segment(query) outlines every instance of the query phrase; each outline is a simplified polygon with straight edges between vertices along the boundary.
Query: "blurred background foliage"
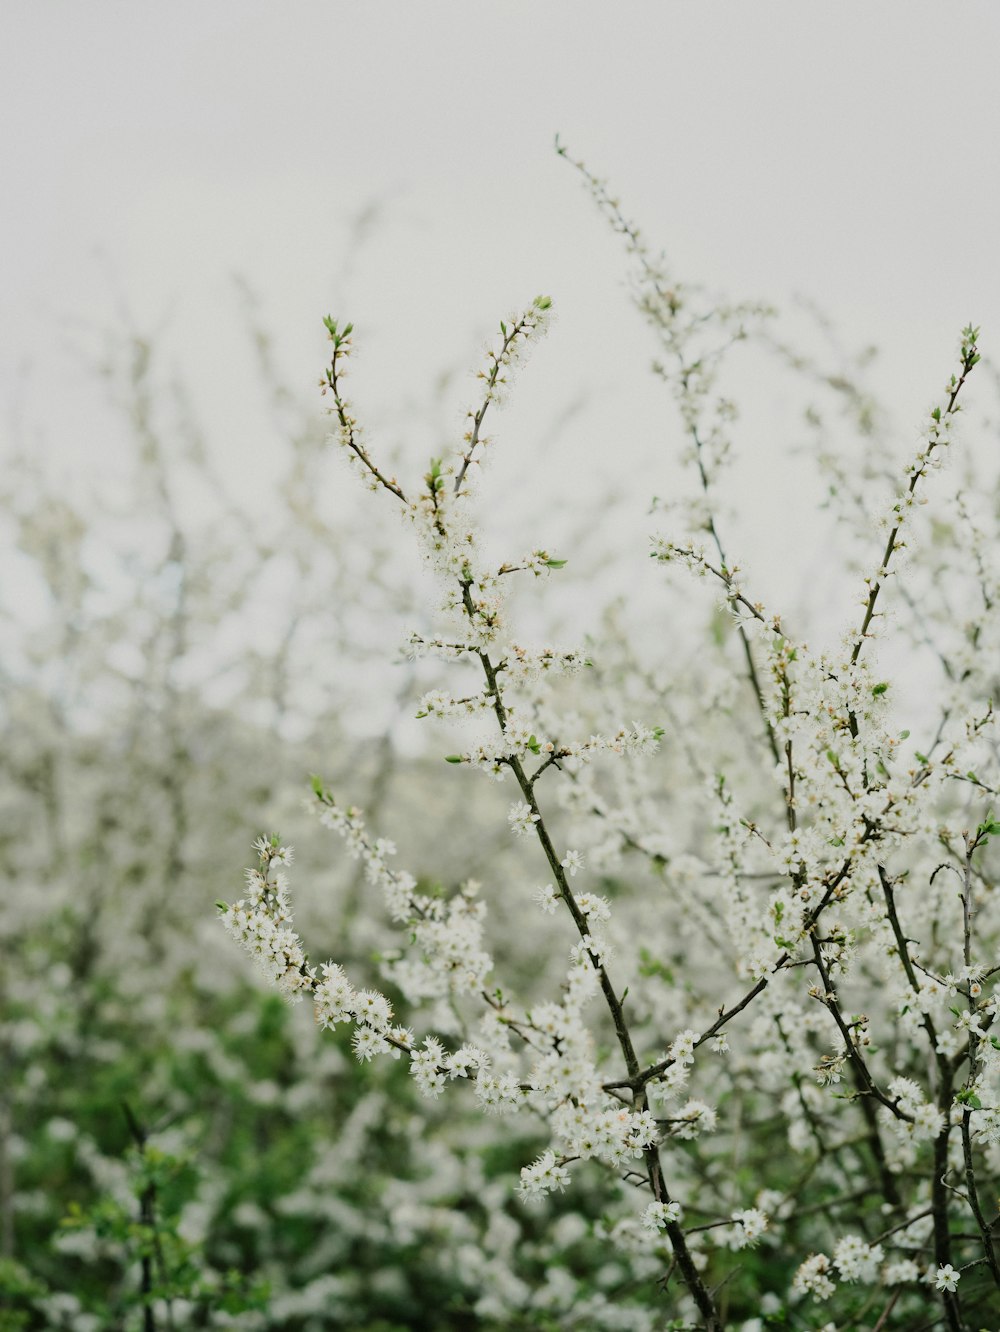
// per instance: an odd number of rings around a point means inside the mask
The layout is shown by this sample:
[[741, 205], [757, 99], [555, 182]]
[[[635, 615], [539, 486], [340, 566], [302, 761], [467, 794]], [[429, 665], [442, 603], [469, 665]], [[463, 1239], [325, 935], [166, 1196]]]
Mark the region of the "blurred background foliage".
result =
[[[594, 1169], [579, 1173], [570, 1191], [529, 1209], [515, 1198], [517, 1173], [546, 1139], [527, 1119], [486, 1121], [467, 1096], [418, 1103], [405, 1069], [388, 1060], [359, 1066], [343, 1042], [265, 990], [215, 921], [215, 900], [235, 897], [254, 835], [276, 831], [297, 849], [294, 890], [299, 928], [315, 959], [329, 956], [383, 988], [378, 959], [393, 938], [360, 873], [303, 810], [313, 771], [400, 847], [400, 865], [447, 882], [482, 877], [492, 889], [489, 940], [504, 980], [526, 996], [544, 992], [547, 958], [568, 946], [556, 924], [525, 916], [505, 885], [539, 873], [505, 828], [509, 792], [441, 763], [455, 742], [433, 721], [419, 737], [412, 720], [421, 691], [441, 682], [399, 649], [409, 630], [426, 628], [426, 574], [331, 455], [323, 416], [281, 382], [250, 294], [243, 290], [258, 399], [274, 425], [272, 479], [251, 508], [231, 495], [182, 390], [158, 361], [156, 342], [124, 326], [105, 336], [93, 361], [127, 434], [129, 467], [111, 472], [95, 458], [91, 485], [68, 491], [27, 441], [16, 442], [0, 486], [3, 515], [0, 796], [0, 927], [5, 943], [0, 1002], [0, 1329], [344, 1329], [663, 1328], [662, 1264], [637, 1226], [628, 1186]], [[631, 942], [622, 969], [645, 980], [636, 1013], [662, 1031], [683, 1020], [686, 1001], [711, 1003], [715, 923], [691, 895], [655, 957], [645, 950], [644, 915], [669, 863], [685, 892], [690, 858], [715, 818], [704, 785], [756, 744], [752, 699], [737, 687], [738, 652], [710, 594], [693, 599], [650, 572], [641, 532], [623, 565], [612, 496], [572, 492], [578, 538], [560, 602], [544, 587], [528, 589], [528, 621], [543, 601], [547, 641], [574, 643], [581, 602], [602, 643], [585, 681], [559, 685], [580, 732], [639, 717], [669, 730], [654, 773], [622, 767], [606, 787], [587, 861]], [[819, 462], [844, 534], [838, 558], [857, 560], [871, 491], [894, 475], [887, 424], [864, 380], [872, 353], [851, 359], [817, 321], [820, 352], [792, 351], [769, 334], [747, 353], [789, 370], [800, 399], [791, 445]], [[731, 1168], [742, 1189], [790, 1186], [793, 1176], [768, 1084], [749, 1071], [733, 1118]], [[968, 577], [968, 559], [941, 526], [915, 579], [915, 603], [896, 608], [916, 698], [928, 614], [947, 626], [949, 587]], [[794, 1261], [772, 1250], [740, 1254], [723, 1295], [728, 1317], [749, 1327], [786, 1326], [779, 1300], [762, 1309], [760, 1287], [787, 1289]], [[807, 577], [797, 609], [807, 627], [831, 619]], [[406, 414], [438, 423], [448, 375]], [[628, 475], [623, 502], [649, 504], [656, 476]], [[540, 513], [551, 501], [527, 488], [524, 504]], [[665, 792], [673, 806], [669, 832], [660, 813]]]
[[[512, 1197], [518, 1171], [543, 1138], [521, 1125], [484, 1124], [472, 1104], [417, 1105], [404, 1068], [358, 1065], [347, 1047], [266, 991], [216, 925], [214, 900], [235, 894], [253, 835], [276, 828], [298, 847], [300, 926], [313, 947], [374, 978], [385, 929], [355, 866], [308, 821], [302, 807], [312, 770], [364, 808], [373, 828], [391, 807], [391, 831], [414, 866], [457, 878], [515, 873], [501, 793], [393, 741], [401, 717], [415, 711], [417, 669], [385, 646], [418, 618], [422, 576], [390, 534], [384, 541], [352, 487], [330, 466], [323, 418], [276, 381], [263, 332], [251, 326], [262, 409], [275, 412], [275, 477], [253, 513], [230, 499], [178, 386], [157, 363], [155, 343], [129, 330], [109, 335], [95, 364], [129, 433], [129, 471], [110, 475], [95, 458], [92, 488], [69, 494], [28, 446], [14, 450], [2, 484], [6, 580], [1, 661], [4, 744], [0, 756], [0, 925], [6, 945], [0, 984], [0, 1329], [133, 1329], [223, 1326], [271, 1329], [560, 1326], [574, 1304], [591, 1326], [641, 1326], [656, 1264], [611, 1256], [599, 1222], [607, 1206], [610, 1227], [619, 1187], [597, 1175], [551, 1205], [528, 1212]], [[544, 948], [545, 928], [526, 944], [515, 912], [493, 930], [497, 954], [526, 985]], [[618, 1290], [640, 1283], [636, 1314], [615, 1311]]]

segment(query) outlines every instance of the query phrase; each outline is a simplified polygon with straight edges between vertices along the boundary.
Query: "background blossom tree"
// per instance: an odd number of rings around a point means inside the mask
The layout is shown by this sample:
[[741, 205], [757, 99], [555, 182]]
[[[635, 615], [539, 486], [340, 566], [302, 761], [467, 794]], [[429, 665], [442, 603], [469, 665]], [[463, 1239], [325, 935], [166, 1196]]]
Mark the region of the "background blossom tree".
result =
[[[990, 103], [967, 98], [991, 73], [974, 4], [942, 42], [909, 8], [906, 59], [884, 15], [855, 25], [784, 5], [780, 54], [761, 15], [677, 7], [532, 12], [532, 43], [494, 11], [443, 23], [396, 5], [391, 37], [363, 8], [311, 5], [310, 23], [224, 0], [185, 14], [25, 9], [0, 84], [18, 132], [5, 147], [7, 266], [5, 416], [12, 442], [0, 484], [3, 939], [0, 990], [0, 1328], [652, 1328], [979, 1329], [996, 1323], [996, 1093], [995, 375], [972, 325], [945, 351], [939, 333], [974, 315], [991, 339]], [[733, 289], [773, 292], [803, 281], [887, 346], [854, 354], [811, 306], [732, 299], [687, 280], [699, 268]], [[669, 263], [582, 161], [547, 148], [554, 107], [574, 143], [590, 143], [672, 248]], [[236, 264], [251, 355], [241, 357], [219, 273]], [[330, 317], [323, 397], [304, 391], [322, 364], [320, 310], [355, 311], [358, 329]], [[609, 224], [623, 248], [638, 320], [618, 296], [619, 251], [597, 228]], [[495, 325], [492, 312], [542, 286], [559, 299], [537, 299]], [[494, 326], [477, 366], [473, 334]]]

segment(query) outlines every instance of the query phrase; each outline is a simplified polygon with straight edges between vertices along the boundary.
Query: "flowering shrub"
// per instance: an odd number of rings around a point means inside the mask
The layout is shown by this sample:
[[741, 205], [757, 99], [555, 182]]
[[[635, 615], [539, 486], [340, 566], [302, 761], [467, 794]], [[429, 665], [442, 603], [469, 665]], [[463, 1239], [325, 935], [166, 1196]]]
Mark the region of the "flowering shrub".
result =
[[[731, 347], [770, 339], [767, 310], [718, 302], [672, 276], [601, 183], [563, 150], [631, 255], [636, 302], [660, 346], [655, 371], [675, 397], [694, 493], [655, 509], [658, 532], [632, 556], [707, 582], [724, 617], [685, 655], [671, 633], [656, 649], [656, 668], [615, 635], [576, 646], [522, 642], [513, 607], [516, 580], [552, 578], [566, 563], [543, 545], [497, 562], [484, 553], [478, 522], [480, 475], [493, 443], [484, 431], [551, 317], [546, 296], [499, 324], [461, 440], [415, 480], [397, 479], [370, 443], [343, 389], [354, 328], [326, 319], [332, 354], [324, 379], [338, 449], [361, 483], [406, 524], [439, 589], [433, 615], [405, 641], [406, 655], [433, 678], [416, 709], [431, 724], [466, 728], [447, 762], [504, 786], [509, 834], [533, 854], [533, 869], [442, 886], [394, 864], [391, 811], [371, 831], [361, 811], [316, 777], [311, 806], [381, 897], [365, 904], [398, 930], [372, 969], [310, 954], [291, 922], [292, 851], [277, 836], [260, 837], [242, 899], [220, 907], [223, 923], [291, 1001], [309, 1000], [319, 1027], [347, 1032], [360, 1067], [396, 1060], [425, 1100], [483, 1114], [482, 1142], [510, 1143], [509, 1122], [530, 1125], [539, 1149], [520, 1163], [521, 1214], [600, 1171], [612, 1185], [599, 1214], [574, 1213], [589, 1234], [604, 1234], [615, 1273], [589, 1316], [553, 1295], [547, 1306], [525, 1291], [475, 1311], [506, 1326], [899, 1328], [979, 1329], [1000, 1305], [1000, 1041], [994, 1033], [1000, 1002], [1000, 904], [994, 880], [1000, 767], [994, 726], [1000, 574], [987, 525], [996, 513], [962, 490], [948, 497], [941, 473], [979, 356], [976, 328], [963, 329], [956, 362], [878, 513], [868, 509], [888, 465], [866, 438], [867, 470], [828, 460], [833, 491], [862, 558], [854, 611], [825, 606], [810, 628], [761, 600], [728, 547], [722, 493], [737, 411], [720, 386]], [[901, 714], [907, 679], [879, 661], [895, 639], [934, 656], [937, 686]], [[920, 505], [950, 515], [930, 531]]]
[[[349, 1057], [298, 1012], [246, 982], [242, 961], [211, 921], [211, 903], [243, 840], [246, 818], [297, 826], [297, 778], [330, 754], [333, 777], [350, 775], [373, 810], [385, 799], [408, 828], [428, 813], [426, 764], [367, 736], [363, 749], [342, 724], [346, 704], [336, 679], [309, 690], [330, 655], [368, 671], [364, 650], [346, 653], [327, 600], [347, 605], [355, 579], [365, 588], [356, 623], [385, 614], [408, 593], [405, 572], [376, 541], [350, 561], [341, 558], [351, 521], [333, 523], [314, 473], [323, 466], [324, 435], [306, 410], [290, 415], [287, 469], [275, 462], [267, 513], [248, 515], [231, 499], [219, 513], [206, 501], [220, 485], [171, 409], [174, 398], [148, 345], [129, 337], [108, 376], [135, 444], [130, 472], [94, 476], [102, 502], [46, 476], [36, 456], [12, 458], [2, 484], [4, 552], [16, 574], [0, 590], [5, 626], [0, 794], [7, 832], [1, 840], [0, 1093], [0, 1328], [85, 1332], [167, 1326], [405, 1328], [411, 1309], [442, 1306], [441, 1326], [462, 1326], [475, 1300], [501, 1308], [543, 1289], [550, 1260], [591, 1273], [604, 1261], [599, 1238], [558, 1228], [559, 1206], [505, 1230], [495, 1184], [535, 1142], [531, 1129], [483, 1162], [476, 1139], [451, 1117], [447, 1144], [418, 1137], [406, 1076], [345, 1081], [340, 1072]], [[373, 946], [351, 902], [364, 886], [336, 873], [323, 877], [323, 902], [337, 904], [338, 944], [353, 964]], [[290, 560], [298, 575], [280, 606], [260, 604], [279, 564]], [[600, 1215], [603, 1180], [565, 1203]], [[143, 1203], [150, 1176], [173, 1162], [150, 1207]], [[125, 1107], [146, 1136], [140, 1152]], [[467, 856], [466, 838], [454, 837], [455, 854]]]

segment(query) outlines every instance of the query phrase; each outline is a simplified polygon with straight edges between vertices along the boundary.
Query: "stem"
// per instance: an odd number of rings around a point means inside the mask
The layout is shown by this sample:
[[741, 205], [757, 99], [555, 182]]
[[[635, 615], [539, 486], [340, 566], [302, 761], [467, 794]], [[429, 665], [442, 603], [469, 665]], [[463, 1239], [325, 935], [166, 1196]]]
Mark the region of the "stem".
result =
[[823, 959], [819, 942], [813, 934], [812, 941], [815, 962], [825, 991], [822, 1001], [834, 1018], [842, 1037], [858, 1093], [858, 1099], [868, 1132], [869, 1141], [879, 1174], [883, 1193], [889, 1203], [895, 1207], [901, 1206], [902, 1202], [895, 1179], [888, 1168], [873, 1100], [877, 1100], [899, 1118], [908, 1120], [912, 1118], [904, 1112], [877, 1087], [866, 1064], [840, 1011], [839, 1004]]
[[[151, 1254], [144, 1250], [141, 1259], [141, 1288], [143, 1307], [143, 1332], [156, 1332], [154, 1311], [152, 1303], [152, 1290], [153, 1278]], [[155, 1186], [151, 1181], [140, 1195], [140, 1225], [155, 1233]], [[146, 1135], [127, 1102], [122, 1102], [122, 1108], [131, 1134], [141, 1154], [145, 1152]]]
[[382, 487], [395, 495], [404, 505], [408, 504], [406, 497], [396, 480], [385, 477], [374, 462], [358, 438], [356, 431], [357, 422], [348, 413], [346, 404], [339, 391], [338, 359], [349, 354], [350, 346], [349, 337], [331, 335], [334, 345], [331, 362], [325, 376], [325, 385], [330, 388], [334, 401], [334, 411], [341, 428], [341, 441], [360, 461]]
[[[589, 937], [590, 929], [586, 917], [579, 907], [567, 876], [553, 844], [534, 793], [533, 783], [516, 755], [507, 760], [525, 801], [537, 817], [534, 830], [549, 867], [581, 938]], [[596, 971], [628, 1074], [626, 1085], [632, 1088], [635, 1096], [633, 1107], [637, 1112], [646, 1108], [645, 1084], [641, 1081], [640, 1067], [622, 1004], [606, 966], [591, 952], [590, 960]], [[706, 1332], [723, 1332], [723, 1325], [710, 1292], [701, 1278], [679, 1222], [669, 1222], [666, 1228], [678, 1269], [705, 1322]], [[487, 651], [481, 649], [478, 654], [493, 700], [493, 709], [502, 733], [506, 726], [506, 714], [497, 670]], [[671, 1198], [664, 1182], [658, 1146], [652, 1145], [645, 1152], [650, 1188], [656, 1201], [670, 1202]], [[462, 582], [463, 605], [470, 621], [474, 622], [476, 613], [468, 582]]]
[[[768, 976], [764, 976], [755, 983], [742, 999], [727, 1010], [720, 1007], [717, 1021], [703, 1033], [694, 1045], [696, 1049], [719, 1032], [731, 1018], [746, 1008], [753, 999], [766, 988], [769, 982]], [[811, 932], [823, 911], [835, 896], [841, 884], [849, 875], [853, 862], [849, 856], [828, 882], [822, 898], [805, 918], [803, 924], [803, 933]], [[643, 1070], [638, 1079], [643, 1084], [660, 1076], [673, 1064], [674, 1060], [667, 1058]], [[793, 965], [791, 953], [786, 950], [779, 955], [771, 969], [772, 974], [789, 965]], [[868, 821], [868, 825], [859, 845], [867, 843], [874, 834], [876, 824]], [[618, 1083], [606, 1086], [623, 1086], [632, 1084]]]
[[[532, 783], [516, 755], [509, 760], [509, 764], [524, 798], [537, 818], [534, 829], [556, 883], [582, 939], [591, 934], [586, 917], [577, 903], [567, 876], [552, 842], [534, 794]], [[601, 988], [611, 1015], [630, 1079], [637, 1079], [639, 1072], [639, 1064], [624, 1015], [623, 1007], [606, 968], [594, 955], [590, 953], [591, 961], [598, 973]], [[506, 723], [506, 715], [496, 670], [487, 652], [481, 650], [478, 654], [494, 701], [493, 708], [503, 733]], [[463, 583], [463, 602], [471, 619], [475, 612], [468, 585]]]
[[[971, 1107], [965, 1104], [960, 1126], [968, 1201], [981, 1236], [986, 1263], [996, 1285], [1000, 1290], [1000, 1272], [992, 1235], [981, 1206], [976, 1181], [970, 1129]], [[966, 969], [971, 968], [971, 936], [974, 911], [972, 896], [972, 857], [982, 840], [982, 833], [973, 838], [966, 834], [962, 900], [963, 914], [963, 952]], [[969, 1030], [969, 1069], [966, 1086], [970, 1088], [974, 1087], [978, 1069], [978, 1037], [975, 1031]], [[976, 1008], [975, 1000], [970, 991], [968, 998], [969, 1013], [974, 1013]]]
[[[947, 1121], [951, 1097], [951, 1089], [948, 1083], [946, 1096], [944, 1087], [939, 1098], [939, 1108], [946, 1117], [945, 1127], [935, 1141], [932, 1186], [932, 1211], [934, 1227], [933, 1232], [935, 1262], [938, 1267], [948, 1265], [952, 1261], [948, 1211], [947, 1186], [944, 1179], [948, 1169], [948, 1145], [950, 1126]], [[942, 1291], [941, 1295], [949, 1332], [962, 1332], [959, 1302], [956, 1292]]]
[[[661, 308], [668, 308], [675, 317], [682, 306], [677, 291], [664, 287], [660, 274], [650, 260], [645, 246], [636, 227], [626, 219], [615, 200], [611, 198], [605, 186], [587, 168], [583, 162], [572, 157], [556, 138], [556, 152], [578, 171], [588, 184], [600, 209], [610, 218], [614, 230], [624, 237], [629, 251], [641, 266], [643, 278], [654, 292]], [[764, 727], [768, 746], [776, 767], [781, 763], [780, 751], [769, 717], [750, 642], [741, 624], [738, 628], [745, 660], [747, 676], [755, 697]], [[654, 320], [667, 348], [677, 360], [680, 389], [687, 392], [692, 377], [705, 362], [704, 356], [693, 363], [686, 359], [675, 331], [660, 320]], [[704, 458], [705, 443], [700, 435], [696, 418], [687, 421], [687, 431], [693, 445], [699, 480], [706, 502], [711, 498], [711, 484]], [[724, 569], [727, 562], [713, 514], [709, 508], [706, 525]]]
[[887, 1321], [901, 1293], [902, 1287], [897, 1287], [891, 1296], [887, 1304], [874, 1327], [871, 1332], [881, 1332], [887, 1325]]
[[[743, 625], [739, 624], [737, 628], [743, 649], [748, 678], [756, 700], [765, 731], [767, 742], [776, 767], [781, 761], [778, 744], [767, 710], [767, 706], [757, 672], [750, 641]], [[696, 427], [692, 425], [689, 432], [695, 444], [698, 471], [704, 494], [707, 502], [710, 492], [709, 480], [703, 464], [702, 453], [703, 446]], [[723, 570], [728, 567], [721, 539], [718, 533], [713, 515], [709, 511], [707, 527], [717, 551]]]
[[[953, 378], [950, 396], [943, 412], [938, 408], [925, 456], [914, 469], [905, 495], [907, 499], [913, 495], [919, 481], [925, 473], [928, 459], [941, 441], [940, 424], [957, 411], [957, 399], [969, 373], [979, 358], [973, 336], [963, 344], [961, 374], [956, 382]], [[895, 551], [903, 520], [902, 515], [889, 533], [878, 571], [870, 589], [861, 626], [855, 641], [850, 660], [852, 666], [856, 664], [862, 652], [868, 630], [874, 615], [877, 601]], [[858, 729], [856, 714], [851, 710], [848, 720], [852, 736], [857, 737]], [[900, 514], [900, 505], [895, 511]]]
[[468, 447], [462, 458], [462, 463], [455, 480], [454, 492], [457, 496], [460, 492], [477, 446], [480, 441], [480, 430], [491, 401], [491, 394], [496, 385], [503, 357], [513, 342], [525, 331], [529, 321], [529, 313], [516, 321], [508, 332], [503, 333], [503, 342], [499, 353], [489, 353], [493, 362], [492, 368], [487, 377], [487, 396], [473, 416], [473, 424], [468, 436]]
[[966, 1184], [969, 1204], [981, 1236], [986, 1263], [996, 1285], [1000, 1289], [1000, 1273], [993, 1238], [979, 1199], [975, 1175], [970, 1129], [971, 1110], [967, 1107], [963, 1111], [961, 1126], [961, 1133]]

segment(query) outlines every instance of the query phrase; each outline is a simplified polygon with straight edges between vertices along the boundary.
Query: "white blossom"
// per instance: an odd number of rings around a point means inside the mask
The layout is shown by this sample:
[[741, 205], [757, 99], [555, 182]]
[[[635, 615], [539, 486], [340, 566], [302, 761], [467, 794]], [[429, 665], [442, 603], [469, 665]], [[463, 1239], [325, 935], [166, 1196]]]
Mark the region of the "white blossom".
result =
[[680, 1220], [682, 1213], [681, 1205], [675, 1201], [667, 1203], [655, 1201], [647, 1205], [642, 1214], [642, 1224], [646, 1229], [655, 1233], [665, 1229], [668, 1223], [676, 1222]]
[[525, 802], [517, 802], [511, 806], [507, 817], [512, 831], [518, 836], [525, 836], [530, 832], [534, 824], [539, 821], [540, 816]]
[[952, 1292], [956, 1291], [961, 1274], [950, 1264], [945, 1264], [937, 1267], [934, 1273], [934, 1283], [937, 1290]]

